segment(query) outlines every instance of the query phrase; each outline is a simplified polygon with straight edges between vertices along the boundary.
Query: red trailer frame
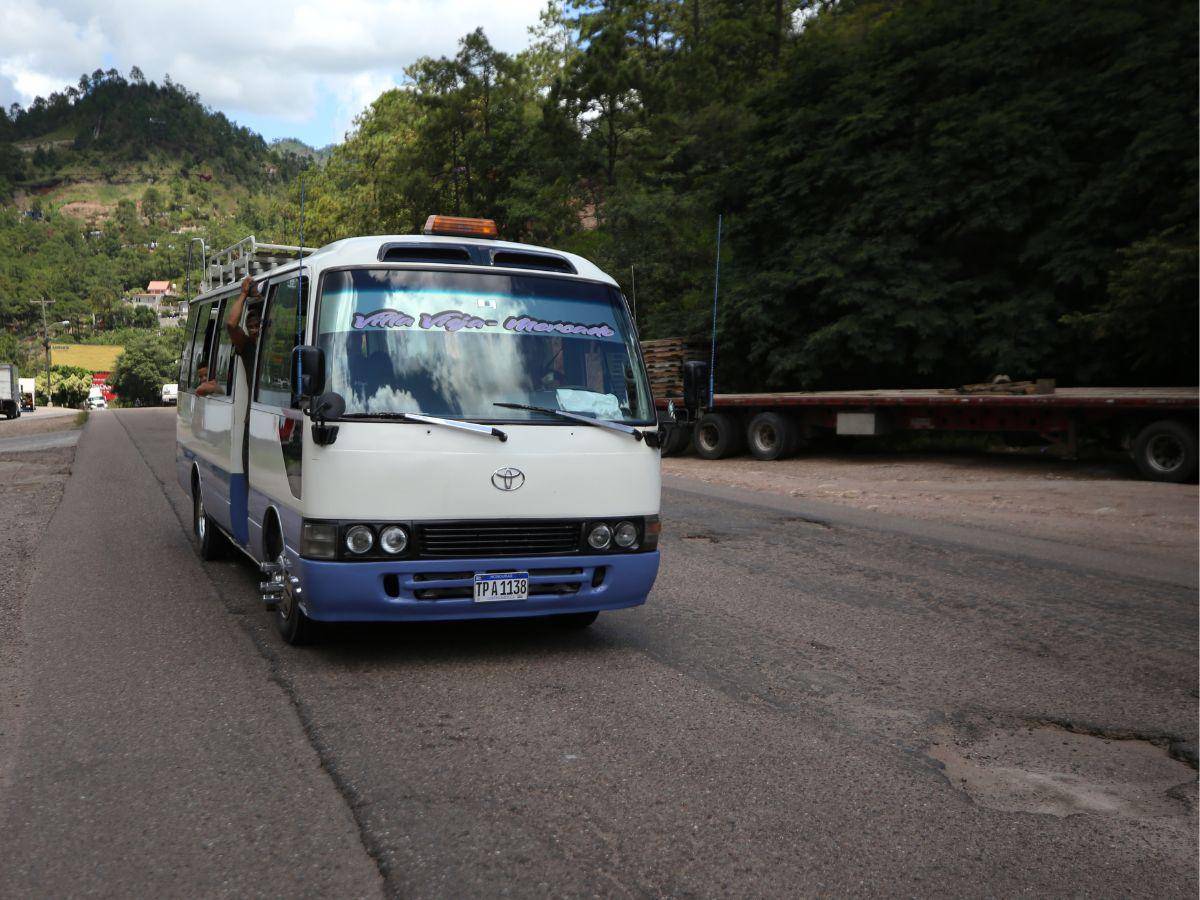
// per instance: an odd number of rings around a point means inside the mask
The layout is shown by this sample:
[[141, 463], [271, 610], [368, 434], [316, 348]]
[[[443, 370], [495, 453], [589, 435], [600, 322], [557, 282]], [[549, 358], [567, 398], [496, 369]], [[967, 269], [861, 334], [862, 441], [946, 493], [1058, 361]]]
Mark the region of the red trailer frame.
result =
[[[1197, 419], [1200, 408], [1200, 388], [1060, 388], [1045, 394], [967, 393], [931, 390], [885, 390], [731, 394], [716, 394], [708, 407], [677, 412], [680, 427], [663, 452], [679, 452], [691, 435], [700, 456], [714, 459], [732, 455], [747, 446], [758, 459], [776, 459], [795, 451], [806, 438], [818, 433], [877, 435], [897, 431], [960, 431], [1034, 434], [1064, 445], [1073, 454], [1079, 433], [1105, 431], [1122, 446], [1129, 446], [1144, 476], [1158, 480], [1179, 481], [1190, 479], [1196, 470]], [[682, 407], [684, 398], [660, 399], [660, 408]]]

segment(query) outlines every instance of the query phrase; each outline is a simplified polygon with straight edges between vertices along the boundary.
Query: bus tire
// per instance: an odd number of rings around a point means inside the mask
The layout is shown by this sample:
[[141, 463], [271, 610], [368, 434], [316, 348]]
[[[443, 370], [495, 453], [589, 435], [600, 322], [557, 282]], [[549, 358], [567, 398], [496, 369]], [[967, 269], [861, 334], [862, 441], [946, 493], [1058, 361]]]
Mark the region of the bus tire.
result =
[[784, 416], [773, 412], [761, 412], [753, 417], [747, 427], [747, 444], [750, 454], [756, 459], [767, 461], [779, 459], [791, 455], [797, 449], [799, 442], [799, 433], [794, 423]]
[[[292, 646], [301, 646], [313, 643], [317, 639], [319, 626], [301, 610], [285, 578], [285, 586], [282, 598], [275, 604], [272, 614], [277, 630], [284, 642]], [[264, 538], [264, 550], [267, 557], [286, 568], [287, 562], [282, 535], [277, 520], [273, 517], [269, 519], [268, 531]]]
[[198, 478], [193, 478], [193, 529], [196, 540], [196, 550], [203, 561], [213, 561], [223, 557], [226, 549], [226, 538], [212, 518], [207, 513], [203, 505], [202, 494]]
[[1133, 444], [1133, 456], [1140, 473], [1149, 480], [1172, 483], [1186, 482], [1195, 475], [1197, 468], [1197, 434], [1183, 423], [1165, 418], [1145, 426], [1137, 435]]
[[690, 424], [682, 423], [675, 423], [667, 426], [661, 455], [665, 457], [681, 455], [686, 452], [692, 438], [692, 428]]
[[705, 459], [716, 460], [739, 454], [744, 448], [745, 433], [734, 418], [728, 414], [710, 412], [702, 416], [696, 424], [693, 434], [693, 442], [698, 455]]

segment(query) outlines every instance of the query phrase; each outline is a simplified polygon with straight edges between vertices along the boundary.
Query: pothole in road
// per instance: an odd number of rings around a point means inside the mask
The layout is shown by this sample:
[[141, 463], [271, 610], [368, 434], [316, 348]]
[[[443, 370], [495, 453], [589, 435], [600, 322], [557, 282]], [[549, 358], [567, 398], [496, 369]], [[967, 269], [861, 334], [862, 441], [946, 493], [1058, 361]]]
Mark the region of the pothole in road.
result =
[[1186, 763], [1174, 758], [1167, 748], [1149, 740], [1132, 738], [1122, 739], [1077, 732], [1053, 725], [1038, 724], [1014, 729], [984, 731], [967, 737], [948, 728], [939, 733], [926, 753], [941, 764], [951, 784], [967, 793], [978, 805], [998, 811], [1035, 813], [1061, 817], [1082, 813], [1096, 813], [1138, 818], [1191, 815], [1196, 803], [1196, 772]]
[[832, 526], [826, 522], [820, 520], [799, 516], [788, 516], [779, 520], [783, 524], [795, 524], [819, 528], [825, 530], [832, 530]]

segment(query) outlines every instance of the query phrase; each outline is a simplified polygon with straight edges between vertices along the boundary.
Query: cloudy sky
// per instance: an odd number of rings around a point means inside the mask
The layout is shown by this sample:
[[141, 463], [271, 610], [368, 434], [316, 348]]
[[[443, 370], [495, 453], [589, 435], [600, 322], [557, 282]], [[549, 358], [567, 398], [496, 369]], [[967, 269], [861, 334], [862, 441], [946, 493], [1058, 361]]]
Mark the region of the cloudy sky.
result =
[[205, 103], [269, 137], [296, 136], [317, 147], [340, 139], [355, 115], [383, 91], [401, 81], [404, 68], [420, 56], [452, 54], [460, 36], [481, 25], [495, 46], [510, 53], [524, 47], [545, 0], [305, 0], [289, 3], [267, 0], [218, 3], [191, 0], [0, 0], [0, 101], [5, 107], [76, 84], [81, 73], [116, 67], [124, 75], [136, 64], [149, 79], [161, 80], [165, 73], [199, 95]]

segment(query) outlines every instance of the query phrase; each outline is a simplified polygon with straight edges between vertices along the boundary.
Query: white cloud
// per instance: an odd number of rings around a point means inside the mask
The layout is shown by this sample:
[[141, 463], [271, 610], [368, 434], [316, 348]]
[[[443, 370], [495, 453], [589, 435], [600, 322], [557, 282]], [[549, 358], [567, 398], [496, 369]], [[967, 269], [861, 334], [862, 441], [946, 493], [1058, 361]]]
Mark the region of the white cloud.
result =
[[336, 102], [336, 111], [334, 125], [338, 140], [353, 127], [353, 119], [384, 92], [398, 86], [397, 80], [389, 75], [372, 71], [359, 73], [339, 81], [335, 90]]
[[422, 55], [452, 54], [461, 35], [482, 26], [495, 46], [511, 53], [526, 45], [528, 26], [535, 24], [544, 0], [348, 0], [336, 4], [321, 0], [257, 0], [238, 4], [167, 0], [0, 0], [0, 101], [28, 103], [35, 97], [76, 82], [81, 73], [115, 66], [125, 74], [134, 64], [155, 81], [168, 74], [216, 109], [311, 122], [323, 95], [335, 98], [337, 109], [331, 127], [339, 138], [360, 110], [402, 77], [403, 69]]

